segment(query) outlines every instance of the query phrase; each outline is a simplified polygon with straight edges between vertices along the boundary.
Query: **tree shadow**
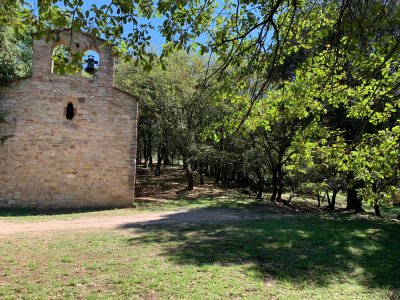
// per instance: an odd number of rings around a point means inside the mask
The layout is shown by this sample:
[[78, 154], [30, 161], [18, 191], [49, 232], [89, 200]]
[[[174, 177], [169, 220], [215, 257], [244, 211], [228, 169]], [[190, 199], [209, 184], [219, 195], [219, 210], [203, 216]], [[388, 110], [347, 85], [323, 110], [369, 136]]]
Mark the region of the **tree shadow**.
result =
[[368, 288], [387, 288], [400, 297], [400, 256], [398, 252], [400, 248], [400, 224], [376, 220], [362, 219], [352, 216], [339, 217], [325, 216], [300, 216], [284, 217], [267, 220], [240, 220], [216, 224], [199, 224], [188, 222], [180, 215], [181, 222], [177, 224], [178, 214], [166, 216], [161, 225], [158, 220], [137, 224], [125, 224], [121, 229], [135, 228], [141, 232], [128, 240], [130, 244], [153, 243], [164, 243], [162, 254], [175, 264], [203, 266], [216, 264], [221, 265], [242, 265], [264, 280], [290, 281], [300, 287], [305, 285], [326, 286], [339, 283], [357, 282]]
[[[161, 208], [170, 209], [190, 209], [191, 212], [196, 211], [213, 211], [221, 209], [224, 209], [228, 211], [237, 213], [239, 215], [256, 215], [264, 218], [272, 214], [281, 216], [286, 215], [296, 215], [299, 213], [288, 206], [280, 206], [273, 202], [263, 202], [255, 201], [254, 199], [242, 198], [223, 197], [219, 198], [210, 196], [193, 199], [181, 198], [177, 198], [173, 201], [169, 202], [161, 202], [156, 205], [152, 202], [137, 202], [136, 205], [142, 209], [153, 210], [157, 211]], [[174, 216], [187, 215], [180, 213]], [[176, 217], [171, 217], [172, 221]]]

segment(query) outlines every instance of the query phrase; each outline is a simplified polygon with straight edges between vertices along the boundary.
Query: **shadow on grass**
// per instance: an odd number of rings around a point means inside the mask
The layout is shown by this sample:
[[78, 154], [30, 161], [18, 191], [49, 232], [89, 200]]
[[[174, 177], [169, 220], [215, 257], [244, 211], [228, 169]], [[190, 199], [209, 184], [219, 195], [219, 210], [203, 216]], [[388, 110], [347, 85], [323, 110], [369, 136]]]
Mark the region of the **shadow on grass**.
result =
[[[134, 228], [142, 232], [129, 239], [130, 244], [155, 243], [164, 245], [163, 254], [176, 264], [201, 266], [210, 265], [244, 265], [253, 273], [265, 280], [273, 279], [281, 282], [290, 281], [300, 288], [309, 285], [322, 286], [358, 283], [368, 288], [383, 288], [391, 290], [394, 296], [400, 296], [400, 256], [398, 251], [400, 247], [400, 225], [395, 223], [361, 219], [354, 217], [327, 217], [317, 216], [301, 217], [297, 216], [268, 220], [244, 220], [222, 224], [202, 224], [174, 223], [161, 225], [156, 221], [139, 224], [127, 224], [120, 229]], [[166, 216], [166, 221], [179, 219], [179, 215]], [[181, 220], [186, 219], [181, 215]]]
[[260, 202], [244, 197], [215, 197], [212, 195], [202, 195], [202, 197], [196, 198], [177, 197], [173, 200], [166, 201], [162, 202], [144, 201], [136, 201], [135, 204], [140, 208], [154, 208], [154, 209], [166, 207], [182, 208], [185, 207], [197, 207], [220, 208], [225, 208], [241, 210], [251, 210], [260, 213], [268, 213], [272, 211], [277, 213], [286, 212], [293, 212], [295, 211], [287, 207], [279, 207], [276, 203], [270, 202]]

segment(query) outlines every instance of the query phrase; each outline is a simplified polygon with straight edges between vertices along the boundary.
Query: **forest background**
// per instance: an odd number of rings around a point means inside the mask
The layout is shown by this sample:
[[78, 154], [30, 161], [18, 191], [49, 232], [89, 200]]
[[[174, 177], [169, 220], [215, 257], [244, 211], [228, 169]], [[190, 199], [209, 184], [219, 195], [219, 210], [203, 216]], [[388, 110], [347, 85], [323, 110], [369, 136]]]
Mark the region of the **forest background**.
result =
[[[62, 1], [49, 0], [33, 2], [4, 0], [0, 5], [0, 83], [5, 85], [19, 77], [29, 76], [32, 35], [52, 37], [48, 34], [55, 28], [69, 28], [105, 38], [113, 48], [117, 61], [115, 84], [141, 97], [141, 116], [139, 125], [138, 160], [147, 164], [156, 163], [156, 175], [160, 174], [162, 165], [181, 157], [186, 172], [188, 190], [193, 188], [193, 171], [214, 178], [216, 182], [231, 181], [250, 186], [257, 192], [257, 198], [261, 199], [266, 191], [271, 201], [291, 201], [281, 196], [286, 192], [328, 196], [329, 208], [334, 210], [336, 195], [341, 191], [347, 194], [347, 209], [361, 212], [363, 203], [374, 206], [375, 214], [380, 215], [380, 206], [392, 206], [399, 199], [400, 147], [399, 97], [400, 1], [297, 1], [161, 1], [157, 3], [147, 0], [136, 3], [120, 0], [101, 3], [82, 0]], [[72, 53], [68, 50], [54, 55], [52, 60], [66, 64], [65, 72], [71, 72], [82, 65], [83, 53]], [[152, 36], [163, 42], [162, 48], [154, 48]], [[7, 112], [1, 112], [0, 122], [6, 122]], [[1, 143], [5, 142], [11, 136], [1, 136]]]

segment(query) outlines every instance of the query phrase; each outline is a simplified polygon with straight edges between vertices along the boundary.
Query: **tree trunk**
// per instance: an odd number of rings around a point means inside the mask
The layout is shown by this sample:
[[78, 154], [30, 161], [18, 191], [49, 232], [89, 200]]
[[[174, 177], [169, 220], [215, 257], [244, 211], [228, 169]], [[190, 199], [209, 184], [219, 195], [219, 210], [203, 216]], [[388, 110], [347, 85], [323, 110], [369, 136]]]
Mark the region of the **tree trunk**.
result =
[[257, 182], [257, 194], [256, 199], [261, 200], [262, 198], [263, 188], [263, 184], [262, 180], [259, 179]]
[[277, 196], [278, 189], [277, 182], [278, 181], [277, 178], [277, 170], [273, 170], [272, 175], [272, 194], [270, 200], [271, 201], [275, 201]]
[[182, 166], [183, 170], [186, 170], [187, 166], [187, 162], [184, 158], [183, 161], [183, 168]]
[[326, 190], [326, 195], [328, 203], [328, 207], [332, 206], [331, 205], [331, 202], [329, 193], [329, 189], [327, 192]]
[[200, 185], [203, 185], [204, 183], [203, 169], [203, 165], [201, 164], [199, 165], [200, 181]]
[[152, 151], [152, 147], [150, 139], [149, 139], [147, 147], [147, 156], [148, 164], [153, 165]]
[[189, 191], [193, 190], [194, 183], [193, 180], [193, 172], [191, 168], [191, 166], [188, 160], [186, 159], [184, 159], [184, 164], [186, 173], [187, 181], [187, 188]]
[[333, 192], [331, 200], [331, 202], [330, 207], [329, 205], [330, 210], [334, 210], [335, 209], [335, 205], [336, 197], [338, 193], [341, 190], [336, 189], [338, 190], [334, 190], [331, 192]]
[[158, 151], [157, 156], [157, 163], [155, 173], [156, 176], [160, 176], [161, 174], [161, 169], [162, 157], [160, 151]]
[[323, 195], [321, 202], [324, 203], [326, 195], [326, 193], [324, 194]]
[[317, 200], [318, 202], [317, 207], [320, 207], [321, 201], [320, 197], [320, 193], [318, 192], [317, 196]]
[[282, 166], [280, 165], [278, 165], [276, 173], [276, 186], [277, 192], [276, 201], [282, 201], [283, 186], [284, 186], [283, 182], [283, 178], [284, 174], [283, 173]]
[[348, 187], [347, 192], [347, 205], [346, 209], [349, 210], [355, 210], [355, 212], [361, 212], [362, 210], [362, 204], [361, 199], [357, 194], [357, 190], [356, 192], [357, 187], [355, 185], [351, 187]]
[[215, 172], [215, 182], [217, 185], [220, 181], [220, 178], [221, 174], [220, 176], [220, 171], [218, 168]]
[[205, 165], [203, 168], [205, 175], [205, 176], [210, 177], [210, 170], [208, 165]]
[[278, 187], [278, 192], [276, 200], [278, 201], [282, 201], [283, 186], [283, 182], [281, 179], [278, 185], [279, 189]]
[[380, 207], [379, 204], [375, 203], [374, 206], [375, 215], [378, 217], [381, 217]]
[[290, 202], [293, 197], [293, 193], [291, 192], [289, 195], [289, 199], [287, 200], [287, 204], [290, 204]]
[[161, 151], [162, 161], [164, 165], [170, 165], [169, 152], [167, 148], [164, 143], [161, 149]]
[[139, 150], [136, 155], [136, 161], [137, 165], [141, 163], [141, 156]]
[[147, 142], [145, 142], [143, 149], [143, 153], [145, 168], [148, 168], [148, 155], [147, 146]]

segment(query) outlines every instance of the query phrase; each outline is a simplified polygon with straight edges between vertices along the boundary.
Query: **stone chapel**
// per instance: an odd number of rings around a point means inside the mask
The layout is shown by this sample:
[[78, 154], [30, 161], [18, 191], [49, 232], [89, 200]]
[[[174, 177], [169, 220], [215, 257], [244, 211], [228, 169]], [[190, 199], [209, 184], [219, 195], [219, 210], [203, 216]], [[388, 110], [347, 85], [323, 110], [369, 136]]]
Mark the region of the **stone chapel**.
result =
[[[6, 123], [0, 125], [0, 135], [11, 135], [0, 148], [0, 207], [52, 208], [115, 207], [126, 207], [132, 204], [135, 189], [138, 98], [113, 86], [114, 60], [111, 47], [105, 45], [104, 40], [68, 30], [53, 31], [54, 37], [50, 42], [43, 38], [34, 40], [33, 45], [32, 76], [28, 78], [16, 80], [9, 87], [0, 89], [0, 111], [8, 112]], [[93, 51], [98, 54], [98, 68], [95, 76], [82, 76], [82, 72], [71, 75], [61, 75], [54, 72], [53, 50], [61, 45], [71, 47], [72, 51]]]

